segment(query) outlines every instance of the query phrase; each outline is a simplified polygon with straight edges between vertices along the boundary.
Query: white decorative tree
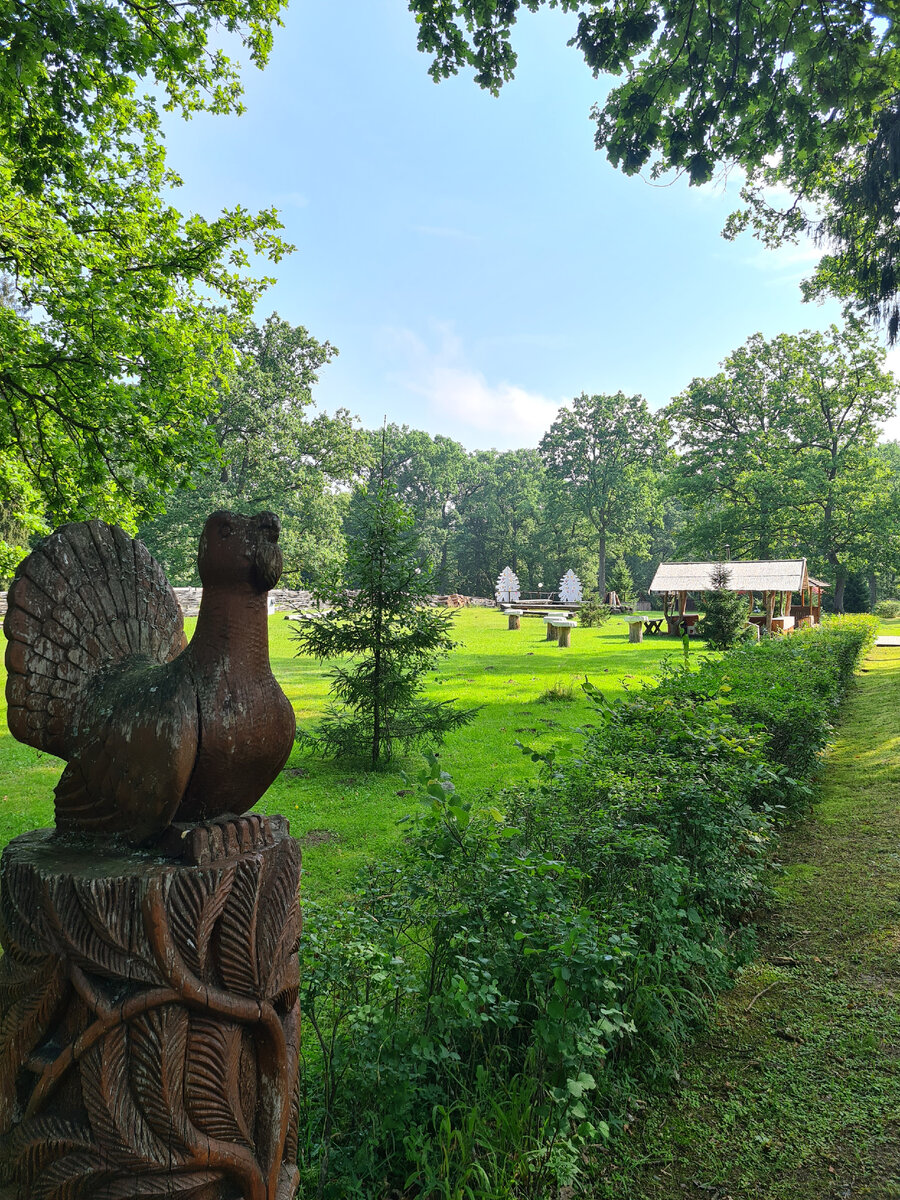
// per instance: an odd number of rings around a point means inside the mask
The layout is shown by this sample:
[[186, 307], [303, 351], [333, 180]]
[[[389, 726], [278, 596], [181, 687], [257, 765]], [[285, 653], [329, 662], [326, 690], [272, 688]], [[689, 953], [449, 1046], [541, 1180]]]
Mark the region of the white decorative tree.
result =
[[559, 593], [560, 601], [565, 604], [569, 604], [580, 603], [583, 599], [583, 590], [581, 582], [572, 569], [569, 569], [561, 579], [559, 587]]
[[505, 567], [498, 578], [495, 595], [498, 603], [517, 603], [520, 597], [520, 586], [518, 578], [510, 567]]

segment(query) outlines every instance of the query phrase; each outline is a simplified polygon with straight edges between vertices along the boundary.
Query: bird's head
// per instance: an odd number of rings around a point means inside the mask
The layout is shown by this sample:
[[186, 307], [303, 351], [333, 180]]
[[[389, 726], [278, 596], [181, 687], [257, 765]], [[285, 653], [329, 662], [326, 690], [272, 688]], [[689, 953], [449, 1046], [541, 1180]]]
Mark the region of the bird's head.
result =
[[278, 517], [270, 512], [263, 512], [251, 517], [227, 511], [216, 511], [208, 517], [201, 536], [198, 554], [198, 567], [202, 585], [225, 585], [246, 582], [251, 584], [257, 592], [266, 592], [278, 582], [282, 569], [282, 554], [278, 543], [280, 524]]

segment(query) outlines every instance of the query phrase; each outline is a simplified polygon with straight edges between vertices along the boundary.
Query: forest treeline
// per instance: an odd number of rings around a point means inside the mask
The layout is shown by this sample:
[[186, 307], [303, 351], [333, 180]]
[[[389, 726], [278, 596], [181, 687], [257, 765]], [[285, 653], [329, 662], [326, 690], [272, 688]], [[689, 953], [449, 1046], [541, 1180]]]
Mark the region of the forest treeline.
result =
[[563, 408], [535, 448], [471, 451], [451, 438], [391, 423], [378, 430], [361, 430], [347, 410], [328, 416], [314, 411], [313, 384], [336, 350], [274, 315], [237, 345], [237, 363], [208, 422], [217, 451], [185, 485], [162, 498], [163, 512], [141, 524], [140, 533], [177, 583], [196, 583], [196, 535], [207, 512], [220, 507], [253, 510], [268, 506], [283, 516], [287, 582], [299, 588], [339, 577], [348, 523], [385, 445], [386, 473], [414, 514], [437, 591], [491, 596], [500, 569], [511, 565], [526, 591], [551, 590], [570, 567], [589, 585], [631, 596], [646, 590], [658, 560], [675, 558], [808, 557], [813, 574], [834, 584], [834, 606], [858, 611], [893, 592], [900, 563], [900, 445], [878, 440], [882, 423], [895, 412], [898, 382], [883, 366], [883, 350], [859, 323], [766, 340], [757, 334], [725, 360], [718, 375], [694, 381], [664, 408], [652, 413], [641, 396], [582, 394]]
[[900, 444], [878, 440], [882, 426], [895, 412], [898, 386], [872, 333], [852, 317], [828, 330], [765, 339], [757, 334], [726, 358], [715, 376], [696, 379], [662, 409], [651, 412], [641, 395], [583, 393], [564, 405], [535, 448], [470, 451], [454, 439], [388, 422], [384, 429], [363, 430], [349, 411], [317, 412], [313, 389], [336, 348], [274, 314], [259, 325], [246, 321], [230, 333], [229, 358], [209, 374], [212, 393], [200, 411], [172, 413], [166, 438], [193, 446], [193, 457], [177, 471], [141, 474], [134, 461], [98, 507], [95, 494], [74, 486], [36, 486], [27, 459], [14, 449], [3, 458], [0, 582], [7, 579], [29, 545], [61, 521], [102, 514], [139, 533], [177, 584], [196, 584], [197, 535], [208, 513], [220, 507], [253, 512], [268, 507], [282, 516], [287, 585], [303, 588], [339, 579], [360, 490], [374, 477], [384, 442], [387, 477], [413, 512], [436, 591], [490, 596], [502, 567], [512, 566], [525, 591], [552, 591], [570, 567], [590, 586], [632, 597], [645, 590], [660, 559], [808, 557], [813, 574], [830, 582], [833, 607], [857, 612], [896, 592], [900, 553]]

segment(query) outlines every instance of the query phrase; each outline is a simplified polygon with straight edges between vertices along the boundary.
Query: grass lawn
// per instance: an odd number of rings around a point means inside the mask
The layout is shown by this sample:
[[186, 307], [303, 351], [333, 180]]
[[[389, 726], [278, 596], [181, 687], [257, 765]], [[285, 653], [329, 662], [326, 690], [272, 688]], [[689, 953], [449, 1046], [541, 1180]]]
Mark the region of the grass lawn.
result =
[[[427, 676], [427, 697], [457, 699], [462, 705], [483, 705], [472, 724], [448, 737], [440, 756], [459, 790], [472, 797], [489, 794], [534, 776], [537, 768], [514, 744], [517, 739], [542, 748], [578, 744], [578, 727], [591, 720], [591, 711], [579, 686], [585, 674], [612, 699], [654, 677], [665, 657], [682, 654], [680, 640], [663, 637], [647, 638], [641, 645], [628, 643], [626, 622], [614, 617], [602, 629], [575, 628], [568, 650], [545, 640], [545, 625], [538, 618], [523, 618], [520, 631], [508, 631], [506, 617], [490, 609], [470, 608], [457, 612], [454, 633], [460, 645]], [[356, 764], [325, 762], [295, 750], [283, 773], [256, 808], [260, 811], [284, 813], [304, 845], [304, 895], [321, 900], [344, 893], [361, 864], [384, 853], [398, 836], [397, 821], [418, 803], [400, 774], [404, 768], [417, 772], [423, 761], [418, 754], [396, 762], [392, 770], [373, 774]], [[15, 742], [7, 731], [4, 705], [0, 727], [0, 846], [27, 829], [53, 824], [52, 791], [60, 771], [60, 761]], [[290, 623], [279, 613], [270, 619], [270, 652], [274, 672], [294, 706], [300, 726], [312, 727], [328, 701], [327, 665], [294, 656]], [[574, 689], [571, 702], [541, 702], [541, 695], [555, 685]], [[704, 644], [698, 641], [691, 649], [696, 654]], [[186, 622], [190, 637], [194, 621]]]

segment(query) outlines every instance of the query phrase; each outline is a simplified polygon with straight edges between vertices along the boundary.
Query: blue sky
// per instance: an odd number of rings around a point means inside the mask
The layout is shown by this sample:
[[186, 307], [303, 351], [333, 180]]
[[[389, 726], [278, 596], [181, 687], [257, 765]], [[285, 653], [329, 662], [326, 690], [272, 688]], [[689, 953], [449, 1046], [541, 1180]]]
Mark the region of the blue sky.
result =
[[370, 428], [387, 419], [454, 437], [470, 449], [534, 446], [562, 404], [581, 392], [641, 392], [656, 409], [759, 330], [766, 336], [826, 326], [839, 318], [838, 305], [804, 305], [797, 284], [815, 260], [810, 245], [768, 252], [748, 237], [729, 244], [719, 234], [726, 215], [737, 205], [738, 183], [717, 189], [690, 189], [680, 181], [664, 188], [618, 174], [594, 148], [590, 106], [604, 96], [609, 80], [594, 80], [575, 50], [566, 47], [574, 21], [554, 11], [519, 18], [517, 78], [495, 99], [464, 76], [435, 85], [427, 75], [428, 60], [415, 47], [416, 25], [403, 0], [293, 0], [266, 71], [245, 70], [247, 112], [241, 118], [201, 117], [166, 121], [169, 161], [186, 181], [175, 200], [181, 209], [213, 216], [223, 206], [278, 207], [295, 253], [274, 269], [279, 279], [258, 308], [260, 319], [272, 311], [338, 346], [341, 355], [323, 370], [315, 400], [326, 411], [345, 406]]

